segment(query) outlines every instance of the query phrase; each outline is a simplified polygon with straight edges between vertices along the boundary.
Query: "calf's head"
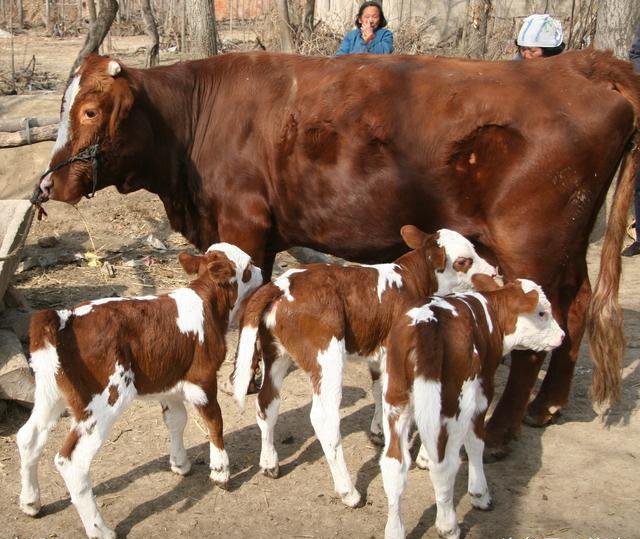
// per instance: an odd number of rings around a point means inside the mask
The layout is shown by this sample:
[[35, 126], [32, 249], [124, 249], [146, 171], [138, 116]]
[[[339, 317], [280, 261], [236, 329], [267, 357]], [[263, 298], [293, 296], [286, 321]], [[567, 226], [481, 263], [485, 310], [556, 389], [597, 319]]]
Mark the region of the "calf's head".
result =
[[401, 234], [407, 246], [415, 250], [424, 250], [425, 255], [434, 268], [438, 287], [433, 293], [439, 295], [444, 295], [455, 292], [464, 292], [473, 288], [472, 277], [477, 274], [496, 275], [496, 269], [478, 255], [472, 243], [459, 233], [449, 229], [440, 229], [434, 234], [427, 234], [411, 224], [401, 228]]
[[502, 287], [498, 286], [493, 280], [479, 274], [473, 278], [476, 289], [482, 292], [488, 292], [495, 291], [502, 296], [500, 303], [500, 316], [502, 328], [504, 334], [503, 347], [503, 354], [507, 354], [512, 350], [532, 350], [538, 352], [549, 352], [561, 344], [565, 334], [553, 317], [551, 305], [541, 287], [531, 280], [519, 279]]
[[[152, 137], [146, 121], [142, 115], [132, 118], [135, 100], [128, 78], [121, 64], [115, 60], [95, 55], [89, 55], [80, 66], [66, 89], [61, 106], [61, 114], [57, 137], [50, 162], [50, 169], [35, 188], [40, 202], [50, 199], [75, 203], [95, 190], [116, 183], [119, 189], [126, 191], [127, 177], [132, 176], [132, 165]], [[135, 124], [135, 131], [127, 129], [130, 134], [126, 137], [123, 127]], [[95, 158], [86, 155], [93, 149]]]
[[198, 280], [213, 282], [223, 288], [227, 288], [232, 297], [230, 302], [232, 306], [229, 318], [230, 322], [236, 321], [238, 311], [244, 299], [254, 290], [262, 284], [262, 277], [261, 270], [251, 262], [250, 256], [234, 245], [226, 243], [218, 243], [210, 246], [206, 253], [202, 255], [194, 255], [184, 252], [179, 255], [179, 261], [185, 271], [189, 274], [198, 274]]

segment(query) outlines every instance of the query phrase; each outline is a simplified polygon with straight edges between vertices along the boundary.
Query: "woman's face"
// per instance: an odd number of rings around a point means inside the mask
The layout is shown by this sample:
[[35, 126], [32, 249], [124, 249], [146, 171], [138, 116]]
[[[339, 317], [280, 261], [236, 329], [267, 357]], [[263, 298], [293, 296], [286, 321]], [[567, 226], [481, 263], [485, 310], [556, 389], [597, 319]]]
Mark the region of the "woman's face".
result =
[[367, 6], [364, 10], [359, 20], [362, 26], [373, 30], [377, 29], [380, 22], [380, 13], [379, 9], [375, 6]]
[[542, 48], [538, 47], [520, 47], [520, 53], [523, 59], [531, 59], [541, 57], [543, 56], [543, 52]]

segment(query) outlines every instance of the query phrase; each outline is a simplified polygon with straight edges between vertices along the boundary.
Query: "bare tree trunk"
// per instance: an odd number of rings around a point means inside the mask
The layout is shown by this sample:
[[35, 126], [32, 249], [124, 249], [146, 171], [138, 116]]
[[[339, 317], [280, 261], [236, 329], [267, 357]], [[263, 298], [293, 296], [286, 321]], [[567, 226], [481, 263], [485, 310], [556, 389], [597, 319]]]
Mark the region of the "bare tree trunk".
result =
[[142, 0], [141, 4], [146, 33], [150, 36], [151, 43], [147, 53], [146, 67], [151, 67], [157, 65], [159, 62], [159, 38], [158, 31], [151, 4], [151, 0]]
[[314, 26], [315, 6], [315, 0], [306, 0], [304, 15], [303, 26], [304, 37], [308, 39], [313, 31]]
[[489, 14], [492, 8], [492, 0], [470, 0], [468, 8], [467, 25], [466, 45], [464, 53], [467, 57], [476, 58], [484, 58], [486, 51], [487, 25], [489, 18]]
[[85, 42], [74, 63], [71, 69], [70, 77], [73, 75], [76, 69], [88, 54], [93, 53], [97, 53], [101, 44], [108, 33], [117, 13], [118, 5], [116, 0], [101, 0], [100, 11], [95, 21], [91, 23], [89, 29]]
[[276, 6], [279, 17], [278, 18], [278, 22], [281, 45], [281, 51], [289, 53], [293, 52], [293, 42], [287, 0], [276, 0]]
[[204, 58], [217, 54], [217, 41], [215, 31], [215, 14], [213, 0], [188, 0], [187, 11], [187, 19], [189, 27], [190, 41], [190, 56], [193, 58]]
[[95, 24], [96, 18], [97, 18], [95, 0], [87, 0], [87, 3], [89, 15], [90, 27]]
[[18, 20], [19, 28], [22, 29], [24, 28], [24, 9], [23, 0], [17, 0], [18, 16]]
[[640, 22], [640, 2], [630, 2], [627, 0], [599, 0], [598, 4], [597, 21], [597, 26], [595, 38], [595, 48], [608, 49], [612, 50], [617, 57], [627, 59], [629, 50], [634, 32], [637, 26]]

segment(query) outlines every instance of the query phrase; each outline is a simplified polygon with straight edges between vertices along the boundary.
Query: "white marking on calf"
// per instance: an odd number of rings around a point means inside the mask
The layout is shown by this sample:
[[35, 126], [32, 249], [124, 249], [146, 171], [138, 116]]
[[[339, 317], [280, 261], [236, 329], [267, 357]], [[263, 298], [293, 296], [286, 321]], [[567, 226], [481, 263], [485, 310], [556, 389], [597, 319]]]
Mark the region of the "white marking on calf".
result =
[[218, 448], [212, 443], [210, 443], [210, 477], [216, 484], [223, 485], [227, 484], [230, 476], [229, 463], [229, 459], [226, 450]]
[[107, 65], [107, 74], [113, 77], [117, 76], [121, 71], [122, 68], [118, 62], [114, 60], [111, 60]]
[[433, 297], [429, 303], [432, 307], [436, 307], [441, 309], [450, 311], [454, 317], [458, 317], [458, 313], [455, 307], [450, 303], [444, 299], [439, 297]]
[[277, 287], [284, 293], [284, 297], [290, 302], [294, 301], [294, 299], [290, 292], [290, 276], [296, 273], [300, 273], [306, 271], [305, 269], [299, 269], [296, 268], [288, 270], [275, 280], [273, 284]]
[[168, 294], [175, 301], [178, 312], [178, 316], [176, 320], [177, 325], [181, 333], [186, 334], [193, 333], [197, 336], [200, 343], [204, 343], [204, 308], [202, 300], [198, 294], [193, 290], [188, 288], [180, 288]]
[[429, 304], [425, 304], [420, 307], [416, 307], [411, 309], [406, 313], [411, 319], [410, 325], [416, 325], [421, 322], [432, 322], [436, 321], [435, 315], [431, 309]]
[[477, 321], [476, 317], [475, 312], [470, 303], [465, 298], [472, 297], [478, 300], [483, 309], [489, 333], [490, 335], [493, 331], [493, 323], [490, 315], [488, 309], [488, 303], [486, 299], [482, 294], [475, 292], [469, 292], [462, 294], [454, 294], [454, 296], [460, 300], [468, 306], [470, 310], [477, 325]]
[[377, 293], [380, 303], [382, 295], [387, 289], [394, 287], [401, 288], [403, 285], [402, 276], [397, 272], [398, 266], [393, 263], [389, 263], [385, 264], [368, 265], [362, 264], [361, 266], [373, 269], [378, 272]]
[[[77, 317], [84, 316], [90, 313], [96, 305], [98, 306], [113, 302], [130, 301], [149, 301], [158, 299], [158, 296], [148, 296], [126, 297], [111, 297], [94, 300], [85, 305], [83, 305], [72, 310], [70, 314]], [[59, 315], [61, 311], [58, 311]]]
[[244, 408], [246, 394], [253, 374], [251, 368], [254, 354], [258, 328], [254, 326], [248, 325], [242, 328], [238, 345], [237, 358], [233, 377], [234, 389], [234, 398], [241, 409]]
[[58, 134], [52, 152], [52, 157], [65, 146], [69, 139], [70, 112], [79, 91], [81, 78], [80, 75], [76, 75], [67, 88], [64, 95], [63, 106], [61, 117], [58, 129]]
[[67, 309], [57, 310], [56, 312], [58, 316], [60, 322], [59, 325], [59, 330], [63, 330], [66, 325], [68, 318], [73, 314], [72, 310]]
[[[222, 252], [226, 255], [228, 259], [234, 263], [236, 275], [235, 280], [237, 284], [237, 298], [229, 315], [229, 319], [230, 325], [235, 325], [237, 314], [242, 301], [247, 294], [262, 284], [262, 274], [260, 269], [251, 263], [251, 257], [240, 248], [232, 244], [222, 242], [210, 246], [207, 250], [207, 252], [217, 251]], [[246, 282], [242, 281], [245, 270], [250, 266], [251, 278]]]

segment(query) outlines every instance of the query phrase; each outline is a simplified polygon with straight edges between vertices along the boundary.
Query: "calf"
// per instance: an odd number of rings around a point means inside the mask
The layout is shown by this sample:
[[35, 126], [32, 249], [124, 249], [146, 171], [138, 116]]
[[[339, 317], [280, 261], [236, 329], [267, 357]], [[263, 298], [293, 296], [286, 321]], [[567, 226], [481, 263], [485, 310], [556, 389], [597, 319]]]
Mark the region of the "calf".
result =
[[483, 469], [484, 420], [487, 407], [493, 396], [493, 377], [501, 358], [514, 349], [548, 352], [561, 344], [564, 334], [552, 316], [550, 304], [541, 288], [531, 281], [523, 279], [500, 288], [488, 277], [480, 275], [473, 277], [475, 287], [482, 293], [457, 294], [441, 298], [434, 298], [425, 305], [417, 304], [398, 320], [390, 332], [387, 341], [388, 351], [383, 370], [383, 409], [385, 445], [380, 462], [389, 509], [385, 533], [387, 539], [405, 537], [400, 511], [400, 502], [410, 464], [408, 437], [411, 420], [411, 400], [423, 448], [426, 452], [437, 505], [436, 527], [440, 536], [449, 539], [461, 537], [453, 502], [454, 484], [459, 464], [460, 447], [464, 444], [468, 456], [469, 468], [468, 488], [472, 505], [479, 509], [490, 509], [491, 501]]
[[37, 474], [37, 465], [49, 432], [66, 406], [72, 414], [72, 427], [62, 447], [55, 458], [55, 464], [63, 478], [89, 537], [111, 538], [117, 536], [104, 522], [93, 496], [89, 473], [91, 463], [116, 420], [136, 397], [150, 397], [160, 400], [164, 419], [171, 436], [170, 463], [172, 471], [182, 475], [188, 473], [190, 465], [182, 439], [187, 417], [184, 401], [194, 405], [207, 425], [210, 436], [210, 459], [211, 479], [223, 486], [229, 479], [228, 458], [223, 445], [221, 412], [217, 400], [216, 373], [225, 356], [225, 333], [244, 296], [261, 284], [261, 271], [252, 264], [249, 256], [232, 244], [214, 244], [202, 257], [181, 253], [178, 259], [187, 273], [199, 275], [188, 287], [178, 289], [166, 295], [125, 298], [107, 298], [81, 304], [70, 310], [45, 310], [34, 314], [30, 327], [31, 365], [35, 373], [36, 388], [34, 408], [28, 422], [18, 431], [17, 440], [21, 458], [21, 480], [20, 508], [29, 515], [36, 516], [41, 506]]
[[[264, 360], [263, 383], [257, 398], [257, 419], [262, 435], [260, 465], [264, 474], [273, 477], [278, 476], [278, 457], [273, 443], [274, 431], [280, 402], [279, 393], [291, 361], [283, 350], [309, 375], [313, 393], [311, 421], [329, 464], [336, 489], [345, 504], [354, 508], [359, 504], [360, 495], [353, 485], [343, 457], [339, 426], [339, 408], [341, 399], [343, 366], [348, 353], [373, 358], [385, 355], [385, 349], [382, 345], [394, 318], [407, 310], [404, 306], [417, 298], [425, 298], [432, 294], [470, 289], [472, 275], [481, 272], [494, 274], [496, 270], [477, 255], [471, 243], [458, 233], [444, 229], [431, 236], [410, 225], [400, 230], [406, 244], [414, 250], [397, 259], [395, 263], [372, 266], [350, 266], [312, 265], [290, 270], [271, 283], [263, 287], [248, 301], [242, 326], [235, 372], [235, 398], [243, 406], [252, 371], [251, 366], [256, 340], [259, 335]], [[381, 434], [381, 394], [378, 363], [371, 366], [376, 409], [371, 428], [373, 435]]]

